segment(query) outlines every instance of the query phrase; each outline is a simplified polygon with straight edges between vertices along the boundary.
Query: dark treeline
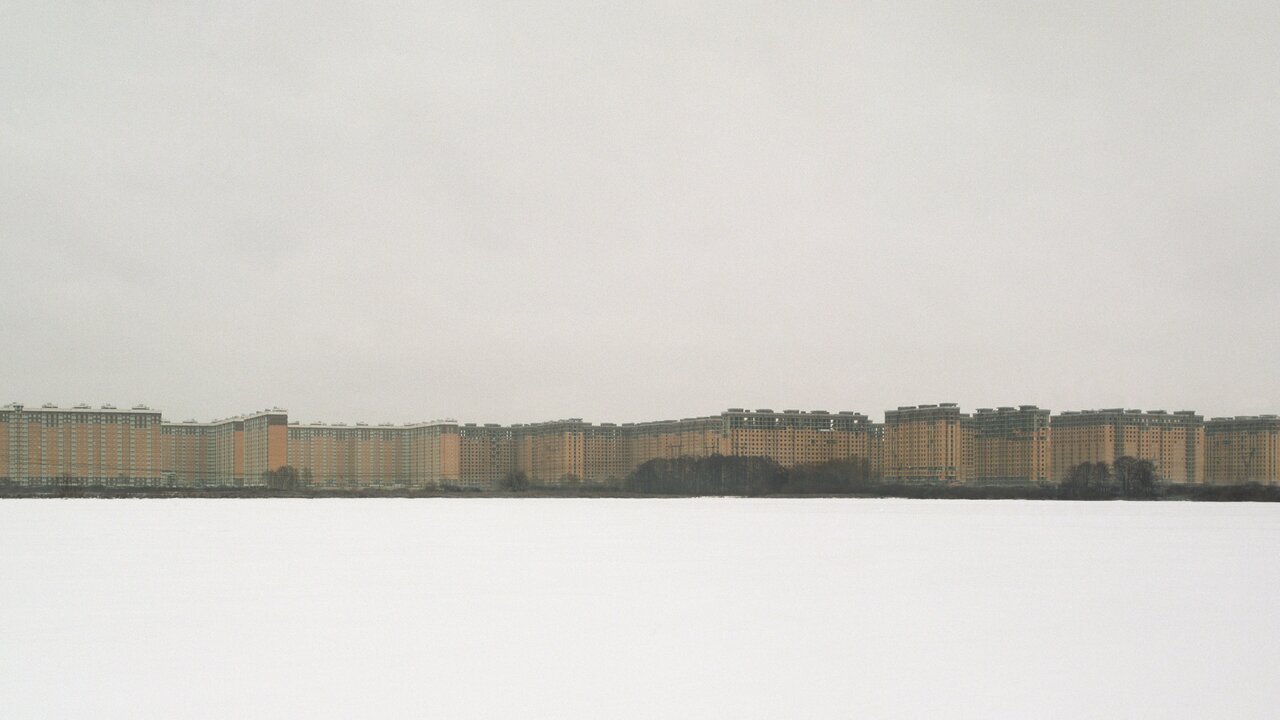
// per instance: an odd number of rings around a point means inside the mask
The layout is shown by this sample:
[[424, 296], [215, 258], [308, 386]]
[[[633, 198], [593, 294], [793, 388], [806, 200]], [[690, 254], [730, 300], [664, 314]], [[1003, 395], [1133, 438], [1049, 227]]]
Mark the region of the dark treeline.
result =
[[1239, 502], [1243, 501], [1262, 502], [1280, 502], [1280, 486], [1270, 486], [1257, 483], [1250, 483], [1242, 485], [1171, 485], [1165, 488], [1163, 497], [1169, 499], [1220, 502]]
[[625, 481], [624, 488], [635, 495], [705, 496], [710, 495], [793, 497], [808, 496], [841, 496], [952, 499], [1056, 499], [1059, 491], [1055, 486], [983, 486], [885, 482], [862, 460], [837, 460], [819, 464], [784, 467], [769, 458], [712, 456], [704, 458], [653, 459], [638, 467]]
[[1059, 486], [1059, 496], [1065, 499], [1096, 500], [1101, 499], [1149, 499], [1162, 496], [1165, 490], [1151, 461], [1125, 456], [1120, 458], [1111, 466], [1104, 462], [1082, 463], [1072, 468], [1068, 476]]
[[1169, 485], [1162, 483], [1152, 462], [1125, 456], [1113, 463], [1081, 463], [1059, 484], [991, 485], [886, 482], [863, 461], [839, 461], [785, 468], [768, 458], [711, 456], [706, 458], [655, 459], [641, 465], [625, 480], [624, 489], [635, 495], [701, 496], [706, 495], [764, 496], [846, 495], [872, 497], [966, 499], [1107, 500], [1124, 499], [1139, 500], [1280, 501], [1280, 488], [1255, 484], [1237, 486]]
[[862, 460], [842, 460], [787, 468], [766, 457], [713, 456], [701, 458], [654, 459], [641, 465], [620, 483], [599, 484], [577, 481], [548, 486], [532, 483], [526, 474], [517, 470], [506, 475], [495, 490], [447, 485], [433, 488], [374, 488], [324, 489], [308, 487], [308, 475], [288, 466], [263, 475], [263, 487], [151, 487], [54, 485], [38, 487], [0, 483], [0, 497], [199, 498], [510, 497], [558, 497], [735, 496], [758, 497], [831, 496], [965, 499], [1107, 500], [1111, 499], [1280, 502], [1280, 487], [1252, 484], [1231, 486], [1209, 485], [1168, 485], [1162, 482], [1152, 462], [1124, 456], [1111, 465], [1103, 462], [1077, 464], [1061, 484], [1015, 485], [990, 485], [886, 482]]
[[624, 488], [632, 493], [668, 495], [724, 495], [755, 496], [801, 494], [849, 494], [864, 491], [874, 486], [875, 480], [865, 461], [832, 461], [825, 464], [784, 468], [769, 457], [713, 456], [702, 458], [655, 459], [643, 463], [625, 479]]

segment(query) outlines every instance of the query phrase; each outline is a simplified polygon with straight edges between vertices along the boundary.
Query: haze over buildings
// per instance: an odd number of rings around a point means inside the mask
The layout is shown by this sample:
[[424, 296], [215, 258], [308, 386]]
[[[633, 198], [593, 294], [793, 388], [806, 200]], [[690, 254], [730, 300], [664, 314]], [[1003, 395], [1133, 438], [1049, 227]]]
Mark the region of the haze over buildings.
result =
[[314, 419], [360, 418], [397, 424], [448, 413], [506, 424], [574, 415], [628, 422], [703, 414], [722, 405], [883, 408], [947, 397], [970, 409], [995, 401], [1064, 408], [1191, 406], [1208, 415], [1258, 415], [1280, 407], [1278, 258], [1280, 175], [1280, 61], [1275, 3], [1069, 3], [815, 2], [756, 4], [432, 3], [428, 6], [333, 3], [49, 3], [8, 3], [0, 23], [0, 194], [0, 402], [141, 400], [179, 417], [227, 417], [270, 399]]

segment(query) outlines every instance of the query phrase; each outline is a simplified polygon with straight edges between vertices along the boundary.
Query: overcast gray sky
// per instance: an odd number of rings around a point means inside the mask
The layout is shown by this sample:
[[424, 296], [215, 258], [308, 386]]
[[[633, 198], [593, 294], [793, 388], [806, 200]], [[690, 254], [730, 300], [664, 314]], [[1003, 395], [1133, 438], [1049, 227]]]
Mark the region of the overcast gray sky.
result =
[[403, 421], [450, 416], [469, 421], [516, 422], [566, 417], [626, 421], [715, 413], [729, 406], [859, 410], [877, 417], [894, 405], [954, 401], [966, 408], [1031, 402], [1059, 410], [1112, 406], [1198, 410], [1210, 415], [1280, 412], [1280, 288], [1280, 7], [1273, 2], [952, 2], [622, 3], [0, 2], [0, 391], [0, 402], [148, 402], [173, 419], [218, 417], [278, 404], [303, 421]]

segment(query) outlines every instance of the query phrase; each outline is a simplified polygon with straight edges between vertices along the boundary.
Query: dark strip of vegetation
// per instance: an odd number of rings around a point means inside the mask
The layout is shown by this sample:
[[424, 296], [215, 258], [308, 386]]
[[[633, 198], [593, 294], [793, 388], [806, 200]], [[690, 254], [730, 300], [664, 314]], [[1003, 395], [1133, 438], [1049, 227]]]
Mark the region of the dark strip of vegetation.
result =
[[536, 486], [522, 471], [507, 474], [496, 491], [450, 486], [427, 489], [391, 488], [334, 489], [307, 488], [293, 468], [285, 468], [264, 476], [264, 487], [183, 488], [179, 487], [59, 486], [37, 487], [0, 484], [0, 497], [121, 498], [346, 498], [369, 497], [425, 498], [432, 497], [690, 497], [713, 496], [773, 497], [873, 497], [953, 499], [1109, 500], [1113, 499], [1280, 502], [1280, 487], [1255, 484], [1231, 486], [1207, 485], [1169, 485], [1161, 482], [1152, 463], [1125, 456], [1114, 463], [1085, 463], [1075, 467], [1061, 484], [1015, 485], [983, 485], [886, 482], [861, 459], [785, 468], [769, 458], [713, 456], [704, 458], [655, 459], [642, 464], [619, 485], [575, 482], [556, 486]]

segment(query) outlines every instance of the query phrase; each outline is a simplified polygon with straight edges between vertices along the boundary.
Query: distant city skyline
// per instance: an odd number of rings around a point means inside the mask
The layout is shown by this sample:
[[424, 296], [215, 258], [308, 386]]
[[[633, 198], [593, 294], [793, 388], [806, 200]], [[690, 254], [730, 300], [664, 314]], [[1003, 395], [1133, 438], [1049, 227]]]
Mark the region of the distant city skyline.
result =
[[279, 406], [206, 422], [163, 420], [160, 410], [146, 406], [0, 406], [0, 484], [25, 486], [260, 487], [279, 481], [281, 472], [306, 487], [335, 489], [464, 487], [499, 490], [517, 474], [541, 486], [595, 485], [618, 488], [651, 461], [721, 457], [766, 458], [781, 468], [830, 466], [893, 482], [1032, 486], [1064, 481], [1074, 474], [1135, 459], [1151, 463], [1152, 477], [1178, 484], [1280, 483], [1280, 417], [1275, 414], [1209, 419], [1189, 410], [1100, 409], [1057, 413], [1032, 405], [980, 408], [965, 414], [954, 402], [898, 407], [877, 424], [862, 412], [734, 407], [716, 414], [633, 422], [590, 422], [576, 417], [512, 424], [436, 420], [413, 423], [298, 422]]

